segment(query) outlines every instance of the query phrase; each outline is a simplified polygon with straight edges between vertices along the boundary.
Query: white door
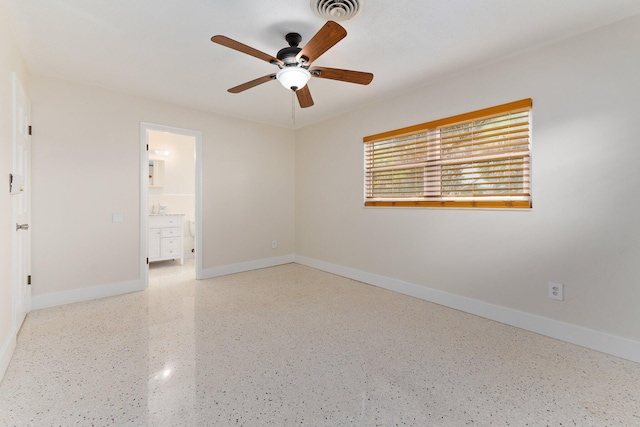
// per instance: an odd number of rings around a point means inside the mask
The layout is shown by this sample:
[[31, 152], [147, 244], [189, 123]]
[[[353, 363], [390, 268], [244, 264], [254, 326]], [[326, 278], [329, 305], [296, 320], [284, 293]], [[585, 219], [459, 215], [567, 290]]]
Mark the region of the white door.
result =
[[30, 220], [30, 104], [25, 91], [14, 72], [13, 79], [13, 167], [11, 193], [13, 208], [14, 227], [13, 250], [13, 300], [15, 326], [16, 334], [25, 318], [31, 307], [31, 290], [30, 281], [31, 255], [31, 243], [29, 226]]

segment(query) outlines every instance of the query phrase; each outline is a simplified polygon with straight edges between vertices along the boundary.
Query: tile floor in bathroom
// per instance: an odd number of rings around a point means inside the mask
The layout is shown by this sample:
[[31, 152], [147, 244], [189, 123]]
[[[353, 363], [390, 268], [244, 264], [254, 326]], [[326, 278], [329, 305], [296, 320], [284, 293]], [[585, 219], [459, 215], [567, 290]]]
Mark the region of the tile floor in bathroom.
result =
[[19, 335], [16, 351], [0, 389], [0, 426], [106, 425], [165, 426], [294, 426], [408, 426], [517, 425], [640, 426], [640, 365], [627, 361], [296, 264], [275, 267], [195, 282], [193, 260], [181, 267], [170, 262], [152, 265], [147, 291], [31, 312]]

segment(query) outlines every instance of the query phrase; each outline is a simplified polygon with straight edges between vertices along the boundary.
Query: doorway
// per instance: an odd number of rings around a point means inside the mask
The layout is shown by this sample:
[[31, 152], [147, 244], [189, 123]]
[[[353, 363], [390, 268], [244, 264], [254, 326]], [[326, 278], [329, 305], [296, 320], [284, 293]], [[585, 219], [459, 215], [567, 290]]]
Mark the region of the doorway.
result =
[[150, 248], [150, 222], [168, 220], [167, 214], [175, 214], [182, 230], [181, 253], [187, 260], [195, 258], [195, 277], [199, 280], [202, 276], [202, 242], [201, 238], [202, 220], [201, 216], [202, 210], [201, 190], [202, 186], [202, 162], [201, 158], [202, 142], [202, 133], [198, 131], [148, 123], [141, 123], [141, 222], [141, 255], [141, 279], [147, 287], [149, 280], [149, 264], [150, 250], [154, 252], [158, 249], [152, 239]]

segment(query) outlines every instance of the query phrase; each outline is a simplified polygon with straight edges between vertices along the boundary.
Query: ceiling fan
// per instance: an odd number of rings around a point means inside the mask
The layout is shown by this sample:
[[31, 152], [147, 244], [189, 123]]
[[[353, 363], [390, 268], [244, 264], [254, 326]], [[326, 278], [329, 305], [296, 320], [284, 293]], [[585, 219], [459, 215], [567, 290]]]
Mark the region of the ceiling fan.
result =
[[324, 67], [310, 67], [313, 62], [347, 35], [346, 30], [335, 21], [328, 21], [311, 39], [303, 48], [298, 47], [302, 37], [297, 33], [288, 33], [285, 38], [289, 45], [279, 51], [275, 57], [224, 36], [216, 35], [211, 38], [213, 42], [255, 57], [275, 65], [279, 68], [278, 72], [261, 77], [228, 89], [229, 93], [239, 93], [272, 80], [278, 80], [286, 88], [295, 92], [299, 103], [302, 108], [311, 107], [314, 103], [307, 82], [313, 77], [336, 80], [365, 85], [369, 84], [374, 77], [371, 73]]

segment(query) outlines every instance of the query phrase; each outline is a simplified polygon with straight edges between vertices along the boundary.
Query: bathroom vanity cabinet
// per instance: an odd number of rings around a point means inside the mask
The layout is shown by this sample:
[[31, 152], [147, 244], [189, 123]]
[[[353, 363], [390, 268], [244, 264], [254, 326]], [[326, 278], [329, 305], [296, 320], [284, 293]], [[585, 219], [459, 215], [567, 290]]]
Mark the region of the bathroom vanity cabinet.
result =
[[183, 219], [184, 215], [152, 215], [149, 217], [148, 238], [148, 252], [149, 262], [160, 261], [174, 259], [180, 259], [180, 265], [184, 265], [183, 240]]

